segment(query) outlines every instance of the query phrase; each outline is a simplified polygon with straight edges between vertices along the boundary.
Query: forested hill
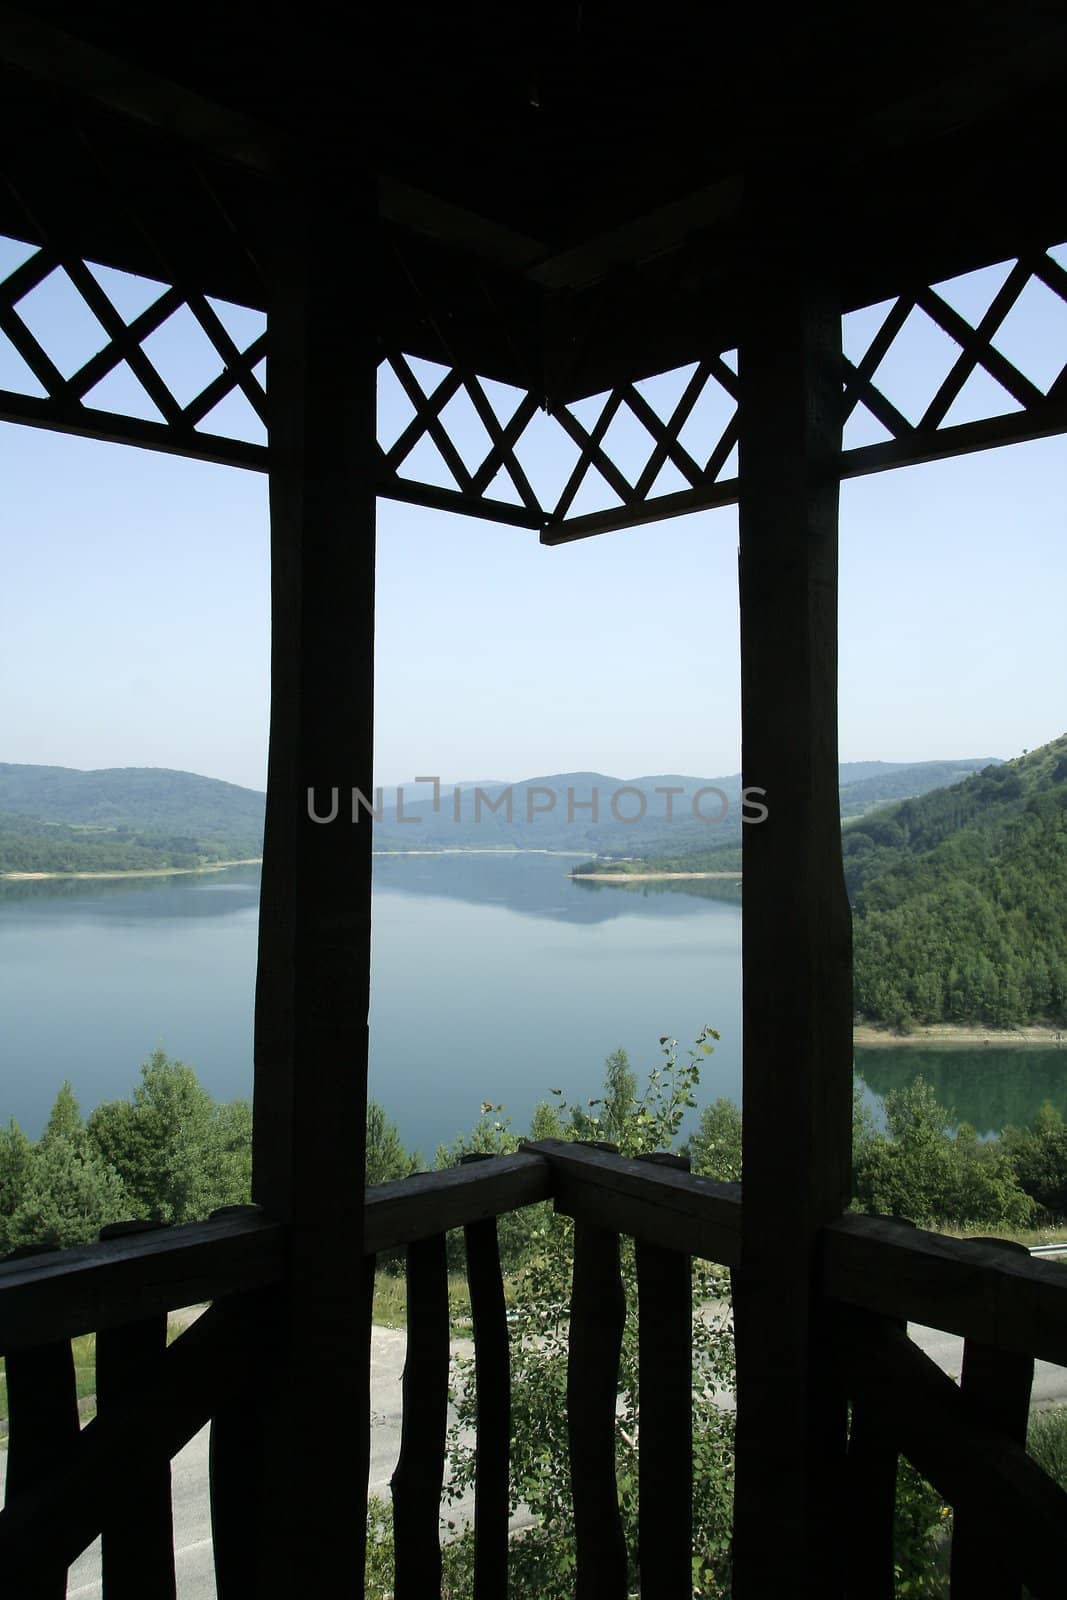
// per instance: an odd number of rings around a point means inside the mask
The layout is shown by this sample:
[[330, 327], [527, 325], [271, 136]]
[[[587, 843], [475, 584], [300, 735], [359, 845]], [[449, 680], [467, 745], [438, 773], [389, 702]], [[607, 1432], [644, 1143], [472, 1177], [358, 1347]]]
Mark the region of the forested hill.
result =
[[1041, 1021], [1067, 1023], [1067, 735], [1017, 759], [985, 770], [956, 784], [872, 813], [845, 826], [843, 838], [846, 879], [854, 909], [856, 1007], [864, 1017], [892, 1024], [951, 1022], [1004, 1026]]
[[157, 768], [126, 768], [86, 771], [57, 767], [0, 763], [0, 872], [112, 871], [201, 865], [218, 860], [255, 858], [262, 853], [264, 797], [263, 793], [191, 773]]

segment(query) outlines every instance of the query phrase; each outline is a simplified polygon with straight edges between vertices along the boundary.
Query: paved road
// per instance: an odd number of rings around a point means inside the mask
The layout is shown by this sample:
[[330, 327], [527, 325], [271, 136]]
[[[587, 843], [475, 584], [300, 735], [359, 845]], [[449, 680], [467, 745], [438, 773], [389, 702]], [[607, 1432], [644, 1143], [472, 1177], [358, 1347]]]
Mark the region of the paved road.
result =
[[[208, 1493], [208, 1431], [205, 1427], [174, 1460], [172, 1472], [178, 1600], [217, 1600], [213, 1574]], [[405, 1347], [404, 1331], [375, 1329], [372, 1344], [372, 1416], [370, 1490], [385, 1498], [399, 1450], [401, 1414], [401, 1384]], [[910, 1324], [909, 1333], [952, 1377], [958, 1378], [962, 1360], [963, 1340], [936, 1330]], [[100, 1600], [99, 1543], [95, 1543], [71, 1568], [68, 1583], [68, 1600]], [[1035, 1366], [1034, 1403], [1042, 1406], [1067, 1402], [1067, 1369], [1040, 1362]], [[6, 1451], [0, 1451], [0, 1492], [6, 1467]], [[464, 1341], [453, 1348], [469, 1353], [471, 1345]]]

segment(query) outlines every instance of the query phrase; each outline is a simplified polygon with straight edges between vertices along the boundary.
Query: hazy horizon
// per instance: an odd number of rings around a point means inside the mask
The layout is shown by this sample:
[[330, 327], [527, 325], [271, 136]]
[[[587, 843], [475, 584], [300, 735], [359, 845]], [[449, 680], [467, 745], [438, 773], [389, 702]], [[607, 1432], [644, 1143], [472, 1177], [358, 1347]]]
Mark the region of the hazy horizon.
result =
[[[468, 778], [459, 776], [435, 775], [442, 791], [449, 791], [458, 784], [468, 790], [473, 787], [519, 786], [542, 779], [590, 774], [626, 783], [636, 783], [662, 777], [678, 777], [710, 780], [740, 777], [740, 767], [728, 772], [654, 772], [649, 769], [636, 772], [607, 772], [602, 769], [589, 767], [572, 768], [554, 767], [505, 778]], [[215, 781], [234, 783], [232, 779], [221, 778], [216, 774], [186, 768], [124, 762], [106, 766], [73, 767], [66, 762], [10, 762], [0, 759], [0, 766], [28, 766], [51, 767], [88, 774], [107, 771], [140, 770], [168, 771]], [[918, 766], [930, 761], [946, 762], [980, 760], [1000, 761], [1013, 758], [987, 752], [977, 756], [973, 751], [966, 754], [917, 759], [878, 757], [849, 759], [840, 756], [838, 766], [882, 764], [898, 767]], [[432, 791], [429, 781], [417, 785], [411, 776], [390, 779], [374, 778], [372, 787], [382, 787], [388, 800], [389, 793], [399, 787], [408, 792], [425, 790], [427, 795]], [[265, 786], [236, 784], [257, 793], [265, 793]]]

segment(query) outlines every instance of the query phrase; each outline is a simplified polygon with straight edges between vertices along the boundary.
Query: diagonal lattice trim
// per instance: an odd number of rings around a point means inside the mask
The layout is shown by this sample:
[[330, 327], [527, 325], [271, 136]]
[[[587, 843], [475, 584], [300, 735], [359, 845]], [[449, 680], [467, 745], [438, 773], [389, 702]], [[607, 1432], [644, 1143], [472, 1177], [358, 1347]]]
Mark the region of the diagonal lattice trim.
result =
[[[266, 334], [260, 335], [244, 352], [239, 350], [205, 296], [161, 284], [159, 294], [145, 310], [127, 322], [83, 259], [43, 246], [0, 283], [0, 329], [46, 395], [44, 400], [0, 390], [0, 408], [6, 417], [98, 436], [121, 439], [244, 466], [258, 464], [255, 445], [200, 430], [199, 425], [227, 396], [240, 392], [265, 427], [267, 414], [265, 389], [253, 372], [266, 353]], [[20, 304], [56, 272], [64, 273], [101, 330], [103, 345], [70, 376], [65, 378], [51, 354], [20, 313]], [[181, 405], [143, 344], [184, 306], [192, 312], [223, 368], [187, 405]], [[163, 419], [159, 422], [146, 421], [95, 407], [88, 397], [105, 378], [125, 366]], [[101, 417], [108, 417], [109, 427], [100, 427]]]
[[[845, 418], [860, 400], [897, 441], [942, 429], [948, 411], [970, 377], [980, 368], [1027, 413], [1039, 411], [1048, 400], [1061, 395], [1067, 363], [1047, 395], [996, 347], [996, 336], [1030, 282], [1037, 278], [1061, 298], [1067, 301], [1067, 274], [1049, 254], [1043, 252], [1017, 259], [983, 315], [974, 326], [929, 286], [897, 299], [859, 363], [845, 362]], [[874, 377], [914, 308], [924, 312], [959, 348], [959, 354], [915, 425], [909, 422], [878, 386]]]
[[[504, 422], [480, 376], [459, 368], [443, 369], [431, 388], [421, 384], [409, 357], [391, 350], [382, 357], [414, 413], [391, 445], [379, 450], [379, 493], [389, 497], [537, 529], [548, 544], [737, 500], [738, 481], [721, 478], [738, 440], [737, 376], [719, 355], [699, 359], [672, 404], [658, 408], [635, 383], [624, 383], [602, 396], [593, 422], [582, 422], [571, 404], [545, 409], [532, 391], [523, 391]], [[207, 296], [185, 285], [160, 281], [158, 296], [134, 317], [124, 318], [87, 262], [63, 249], [41, 245], [0, 283], [0, 330], [45, 396], [0, 390], [0, 417], [262, 470], [270, 463], [266, 446], [207, 432], [203, 423], [229, 396], [241, 397], [264, 428], [268, 418], [267, 395], [258, 370], [269, 352], [269, 335], [263, 331], [241, 350]], [[1067, 362], [1044, 390], [998, 347], [998, 335], [1030, 283], [1037, 282], [1067, 302], [1067, 271], [1046, 251], [1014, 261], [983, 314], [971, 323], [933, 286], [913, 288], [892, 302], [861, 356], [843, 365], [844, 415], [862, 404], [890, 435], [886, 442], [843, 451], [840, 472], [845, 477], [1067, 430]], [[915, 310], [932, 320], [958, 351], [913, 424], [879, 382], [879, 371]], [[99, 326], [102, 346], [66, 377], [43, 330], [35, 333], [20, 312], [21, 303], [60, 271]], [[187, 403], [179, 403], [158, 356], [149, 356], [145, 342], [182, 312], [190, 313], [220, 368]], [[965, 424], [945, 424], [955, 402], [975, 373], [984, 373], [1019, 409]], [[163, 420], [147, 421], [95, 407], [89, 398], [105, 377], [126, 369]], [[539, 487], [537, 449], [527, 465], [519, 457], [536, 422], [541, 452], [551, 451], [551, 433], [577, 454], [561, 490], [551, 496]], [[650, 448], [639, 469], [613, 456], [608, 440], [616, 420], [638, 425]], [[444, 488], [402, 471], [424, 440], [434, 449], [452, 483]], [[451, 427], [446, 408], [462, 395], [482, 432], [476, 443]], [[728, 416], [693, 436], [701, 400], [714, 393], [728, 401]], [[576, 500], [590, 487], [618, 502], [602, 510], [575, 514]], [[656, 491], [664, 467], [671, 466], [681, 487]], [[499, 483], [512, 498], [499, 498]]]

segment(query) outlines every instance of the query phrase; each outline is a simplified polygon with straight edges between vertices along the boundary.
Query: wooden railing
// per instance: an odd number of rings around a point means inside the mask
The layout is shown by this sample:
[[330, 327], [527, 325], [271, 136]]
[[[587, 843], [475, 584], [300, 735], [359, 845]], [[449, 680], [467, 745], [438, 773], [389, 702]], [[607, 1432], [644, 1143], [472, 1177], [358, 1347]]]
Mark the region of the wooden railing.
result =
[[[574, 1267], [569, 1324], [568, 1422], [577, 1550], [577, 1594], [625, 1600], [628, 1568], [615, 1479], [616, 1396], [625, 1304], [619, 1267], [620, 1234], [636, 1240], [640, 1389], [639, 1562], [645, 1599], [686, 1600], [691, 1593], [692, 1256], [736, 1267], [741, 1257], [741, 1189], [693, 1176], [673, 1157], [622, 1158], [608, 1149], [547, 1140], [507, 1157], [470, 1158], [456, 1168], [369, 1190], [363, 1251], [369, 1288], [377, 1255], [403, 1247], [407, 1254], [408, 1333], [400, 1455], [393, 1481], [397, 1600], [441, 1592], [439, 1528], [445, 1462], [450, 1338], [445, 1233], [464, 1230], [478, 1393], [474, 1527], [476, 1600], [506, 1595], [509, 1530], [510, 1342], [495, 1219], [545, 1199], [574, 1219]], [[0, 1263], [0, 1353], [6, 1358], [10, 1416], [7, 1503], [0, 1517], [0, 1584], [28, 1600], [60, 1600], [69, 1563], [101, 1532], [105, 1599], [175, 1594], [168, 1462], [211, 1419], [212, 1526], [220, 1597], [248, 1595], [256, 1522], [251, 1462], [261, 1445], [249, 1351], [282, 1325], [285, 1231], [250, 1207], [186, 1228], [116, 1231], [94, 1246]], [[874, 1598], [893, 1595], [892, 1529], [897, 1455], [905, 1454], [954, 1508], [952, 1596], [1061, 1596], [1067, 1587], [1067, 1497], [1024, 1452], [1034, 1357], [1067, 1365], [1067, 1272], [998, 1241], [959, 1241], [880, 1219], [848, 1215], [822, 1231], [818, 1286], [851, 1418], [841, 1526], [848, 1545], [848, 1595]], [[957, 1387], [906, 1335], [908, 1321], [941, 1328], [965, 1339], [962, 1383]], [[70, 1339], [97, 1332], [97, 1417], [78, 1427]], [[167, 1347], [166, 1312], [206, 1300], [209, 1310]]]

